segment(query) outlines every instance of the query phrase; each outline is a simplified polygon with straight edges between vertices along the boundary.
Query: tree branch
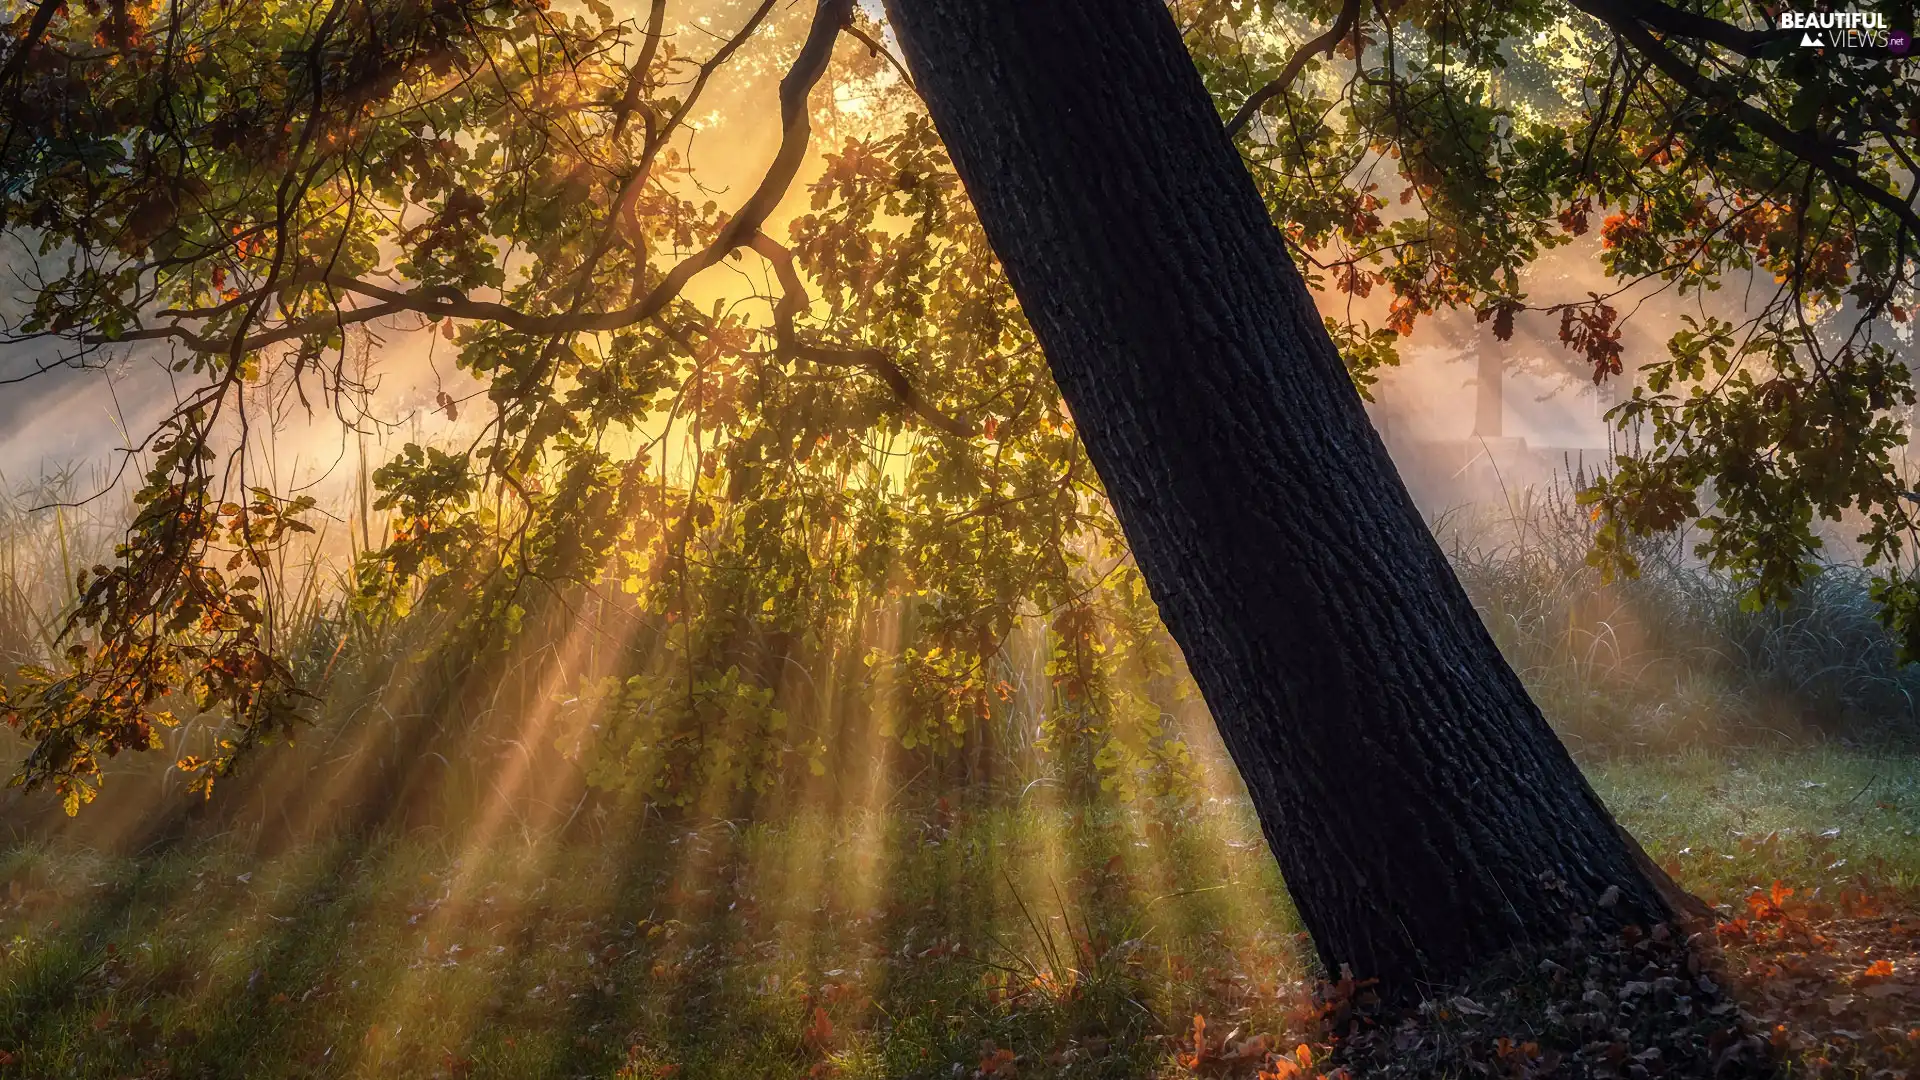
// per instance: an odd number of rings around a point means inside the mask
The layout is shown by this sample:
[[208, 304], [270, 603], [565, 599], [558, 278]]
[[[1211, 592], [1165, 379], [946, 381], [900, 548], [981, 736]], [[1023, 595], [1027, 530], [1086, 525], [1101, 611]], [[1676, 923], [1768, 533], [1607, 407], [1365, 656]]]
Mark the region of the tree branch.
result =
[[774, 309], [777, 353], [823, 365], [860, 367], [880, 379], [906, 407], [936, 429], [960, 438], [972, 438], [980, 433], [977, 425], [945, 414], [918, 392], [902, 367], [883, 350], [875, 348], [835, 349], [806, 344], [799, 341], [794, 329], [795, 317], [805, 305], [806, 290], [799, 277], [791, 250], [760, 231], [747, 244], [772, 265], [783, 293]]
[[774, 159], [755, 191], [705, 248], [675, 265], [655, 287], [629, 306], [609, 311], [534, 315], [500, 303], [474, 300], [446, 285], [401, 291], [349, 276], [328, 274], [323, 279], [328, 285], [379, 301], [368, 306], [328, 312], [230, 341], [214, 342], [180, 325], [144, 328], [115, 335], [85, 334], [79, 340], [92, 345], [171, 339], [202, 353], [247, 352], [292, 339], [326, 332], [404, 312], [440, 317], [495, 321], [529, 334], [600, 332], [620, 329], [653, 318], [665, 309], [698, 273], [720, 262], [730, 252], [750, 243], [792, 183], [803, 163], [810, 134], [808, 96], [829, 66], [833, 44], [850, 15], [853, 0], [820, 0], [810, 32], [779, 90], [784, 135]]
[[[652, 290], [626, 308], [587, 317], [580, 330], [614, 329], [649, 319], [665, 309], [692, 278], [744, 244], [762, 225], [791, 185], [805, 157], [810, 134], [809, 94], [828, 68], [837, 35], [849, 20], [853, 0], [820, 0], [807, 37], [778, 90], [784, 132], [776, 155], [759, 185], [706, 248], [676, 264]], [[553, 329], [567, 329], [557, 323]]]
[[1792, 32], [1778, 29], [1750, 30], [1691, 12], [1675, 8], [1656, 0], [1635, 0], [1628, 6], [1606, 0], [1572, 0], [1574, 6], [1620, 30], [1619, 20], [1635, 21], [1668, 36], [1707, 41], [1749, 58], [1757, 58], [1768, 45], [1791, 37]]
[[1862, 177], [1844, 157], [1854, 151], [1851, 147], [1825, 140], [1810, 131], [1796, 131], [1699, 71], [1665, 46], [1642, 22], [1642, 5], [1612, 0], [1570, 0], [1575, 6], [1611, 26], [1642, 55], [1681, 87], [1702, 100], [1725, 108], [1761, 137], [1821, 171], [1837, 184], [1893, 213], [1914, 235], [1920, 235], [1920, 218], [1910, 202]]
[[663, 35], [663, 29], [667, 0], [652, 0], [640, 55], [630, 69], [627, 89], [621, 101], [616, 107], [613, 139], [616, 143], [621, 137], [634, 112], [642, 105], [646, 86], [646, 81]]
[[1299, 74], [1307, 61], [1317, 54], [1330, 53], [1353, 29], [1358, 20], [1362, 0], [1345, 0], [1333, 26], [1321, 35], [1301, 45], [1291, 56], [1278, 76], [1253, 93], [1225, 124], [1225, 131], [1230, 139], [1235, 138], [1262, 106], [1285, 91]]
[[847, 33], [867, 46], [871, 55], [883, 57], [887, 60], [909, 89], [918, 92], [911, 75], [900, 60], [880, 43], [851, 21], [844, 27]]
[[64, 0], [41, 0], [26, 33], [19, 43], [9, 54], [4, 68], [0, 68], [0, 89], [10, 86], [16, 78], [24, 72], [27, 60], [36, 49], [45, 35], [55, 15], [64, 4]]
[[[829, 64], [833, 42], [851, 14], [852, 0], [822, 0], [807, 39], [779, 90], [784, 133], [774, 160], [758, 187], [706, 248], [673, 267], [662, 281], [637, 302], [618, 310], [532, 314], [502, 303], [476, 300], [446, 285], [400, 290], [344, 274], [316, 275], [309, 279], [377, 302], [360, 307], [337, 309], [234, 340], [215, 341], [180, 325], [137, 329], [114, 337], [86, 334], [80, 340], [94, 345], [171, 339], [201, 353], [248, 352], [293, 339], [329, 332], [401, 313], [497, 323], [534, 336], [612, 331], [645, 321], [661, 313], [692, 277], [740, 247], [750, 247], [771, 262], [784, 293], [775, 310], [777, 348], [782, 354], [818, 364], [859, 367], [884, 382], [904, 406], [938, 430], [967, 439], [979, 433], [973, 424], [946, 415], [917, 391], [901, 366], [880, 349], [836, 349], [800, 342], [793, 325], [808, 296], [789, 250], [769, 237], [761, 228], [797, 176], [810, 136], [808, 97]], [[178, 317], [214, 316], [255, 298], [255, 294], [242, 294], [211, 308], [178, 310], [165, 313]]]

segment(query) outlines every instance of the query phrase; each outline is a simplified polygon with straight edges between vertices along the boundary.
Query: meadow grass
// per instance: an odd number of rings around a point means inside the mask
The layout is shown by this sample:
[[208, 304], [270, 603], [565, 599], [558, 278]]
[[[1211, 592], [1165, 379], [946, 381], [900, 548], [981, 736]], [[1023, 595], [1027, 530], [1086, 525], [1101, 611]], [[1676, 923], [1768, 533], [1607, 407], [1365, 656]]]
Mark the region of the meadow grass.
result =
[[1588, 766], [1591, 779], [1616, 814], [1656, 857], [1679, 866], [1681, 880], [1713, 902], [1736, 904], [1748, 889], [1776, 878], [1802, 891], [1867, 886], [1920, 897], [1920, 759], [1908, 754], [1873, 753], [1828, 747], [1797, 751], [1689, 752], [1662, 759], [1620, 759]]
[[[627, 823], [590, 838], [475, 846], [440, 830], [313, 841], [262, 856], [244, 830], [126, 857], [27, 840], [0, 849], [0, 1049], [14, 1057], [0, 1077], [803, 1077], [969, 1077], [1001, 1048], [1015, 1053], [1022, 1076], [1149, 1077], [1179, 1075], [1173, 1054], [1192, 1017], [1291, 1039], [1304, 1035], [1299, 992], [1317, 973], [1247, 806], [1228, 799], [1177, 822], [1154, 821], [1120, 806], [898, 809], [841, 817], [804, 813], [773, 822]], [[1626, 823], [1692, 888], [1729, 905], [1776, 879], [1806, 892], [1855, 886], [1920, 891], [1920, 764], [1909, 758], [1825, 750], [1611, 761], [1591, 768], [1593, 782]]]
[[952, 815], [895, 813], [840, 821], [805, 815], [777, 824], [645, 825], [601, 841], [467, 850], [440, 834], [313, 843], [262, 859], [233, 836], [143, 857], [110, 857], [28, 843], [1, 854], [0, 1043], [20, 1076], [800, 1076], [829, 1061], [839, 1076], [948, 1076], [977, 1068], [988, 1043], [1089, 1076], [1155, 1076], [1167, 1054], [1159, 1035], [1197, 1011], [1268, 1029], [1308, 971], [1298, 962], [1294, 920], [1271, 863], [1238, 814], [1222, 813], [1180, 829], [1146, 828], [1121, 812], [1028, 809]]

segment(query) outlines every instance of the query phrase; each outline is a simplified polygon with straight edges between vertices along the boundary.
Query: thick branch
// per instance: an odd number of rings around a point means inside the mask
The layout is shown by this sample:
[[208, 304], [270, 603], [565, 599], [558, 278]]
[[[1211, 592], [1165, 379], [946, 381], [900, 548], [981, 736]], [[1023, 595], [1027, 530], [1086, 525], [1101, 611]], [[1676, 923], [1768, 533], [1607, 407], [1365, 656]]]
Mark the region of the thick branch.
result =
[[808, 101], [811, 90], [827, 70], [836, 37], [850, 20], [853, 0], [821, 0], [807, 38], [789, 73], [781, 81], [779, 93], [783, 130], [781, 143], [769, 169], [759, 186], [707, 249], [713, 262], [752, 240], [791, 184], [805, 158], [810, 134], [810, 113]]
[[1638, 0], [1625, 4], [1603, 0], [1571, 0], [1575, 6], [1619, 30], [1618, 20], [1634, 21], [1670, 37], [1694, 39], [1712, 43], [1749, 58], [1757, 58], [1768, 45], [1791, 36], [1791, 32], [1777, 29], [1751, 30], [1670, 6], [1657, 0]]
[[788, 190], [805, 158], [810, 132], [808, 98], [830, 63], [834, 41], [851, 16], [852, 0], [820, 0], [805, 42], [778, 91], [784, 132], [775, 157], [759, 185], [706, 248], [676, 264], [650, 292], [625, 308], [588, 317], [581, 330], [611, 330], [643, 321], [663, 311], [693, 277], [714, 265], [756, 233]]
[[1305, 63], [1315, 55], [1332, 52], [1339, 42], [1352, 31], [1359, 17], [1360, 0], [1346, 0], [1333, 26], [1321, 35], [1301, 45], [1291, 56], [1279, 75], [1252, 94], [1226, 123], [1225, 129], [1229, 138], [1235, 138], [1257, 112], [1269, 101], [1285, 92], [1304, 67]]
[[367, 306], [338, 310], [296, 321], [231, 342], [214, 342], [180, 325], [139, 329], [117, 335], [83, 334], [81, 342], [94, 345], [170, 339], [201, 353], [222, 353], [237, 345], [240, 353], [405, 312], [441, 317], [495, 321], [529, 334], [588, 333], [620, 329], [654, 318], [670, 304], [693, 277], [752, 240], [794, 180], [805, 157], [810, 132], [808, 96], [828, 67], [835, 39], [850, 15], [852, 0], [821, 0], [807, 38], [779, 90], [784, 133], [774, 161], [754, 192], [708, 246], [675, 265], [655, 287], [629, 306], [609, 311], [530, 314], [501, 303], [474, 300], [445, 285], [402, 291], [344, 275], [328, 275], [324, 280], [331, 286], [379, 301]]
[[[84, 345], [101, 346], [146, 341], [173, 340], [196, 352], [209, 355], [233, 354], [241, 355], [287, 341], [324, 333], [406, 312], [431, 313], [432, 308], [409, 293], [389, 293], [395, 300], [365, 307], [335, 310], [286, 324], [239, 339], [212, 340], [179, 325], [137, 329], [114, 335], [95, 333], [81, 335], [78, 340]], [[486, 306], [508, 310], [499, 305]]]
[[906, 407], [936, 429], [961, 438], [971, 438], [979, 434], [978, 426], [946, 415], [918, 392], [902, 367], [883, 350], [875, 348], [835, 349], [806, 344], [799, 341], [794, 329], [795, 317], [805, 305], [806, 290], [798, 274], [791, 251], [764, 233], [756, 233], [748, 245], [772, 265], [783, 292], [774, 310], [776, 342], [779, 354], [824, 365], [859, 367], [880, 379]]
[[25, 35], [9, 54], [4, 68], [0, 68], [0, 88], [9, 87], [25, 69], [26, 63], [45, 35], [55, 15], [63, 5], [64, 0], [41, 0]]

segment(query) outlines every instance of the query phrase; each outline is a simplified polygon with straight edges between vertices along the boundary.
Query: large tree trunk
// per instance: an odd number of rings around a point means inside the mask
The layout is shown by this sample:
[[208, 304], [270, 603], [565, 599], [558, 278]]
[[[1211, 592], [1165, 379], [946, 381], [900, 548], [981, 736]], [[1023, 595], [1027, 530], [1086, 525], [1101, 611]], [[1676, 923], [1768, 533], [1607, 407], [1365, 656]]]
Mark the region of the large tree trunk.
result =
[[1648, 921], [1670, 914], [1658, 876], [1598, 799], [1492, 642], [1395, 472], [1325, 329], [1160, 0], [887, 0], [908, 65], [1041, 343], [1168, 627], [1185, 652], [1324, 963], [1381, 979], [1396, 995], [1460, 978], [1507, 949], [1564, 940], [1572, 918]]

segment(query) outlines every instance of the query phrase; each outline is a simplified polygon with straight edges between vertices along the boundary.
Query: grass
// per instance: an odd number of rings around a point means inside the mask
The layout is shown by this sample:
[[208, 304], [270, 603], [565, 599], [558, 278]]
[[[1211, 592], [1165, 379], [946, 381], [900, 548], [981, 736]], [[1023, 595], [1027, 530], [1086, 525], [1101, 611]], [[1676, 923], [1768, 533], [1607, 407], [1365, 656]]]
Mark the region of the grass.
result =
[[1261, 848], [1225, 815], [1177, 832], [1139, 827], [1127, 815], [1032, 809], [942, 818], [898, 812], [837, 822], [808, 816], [777, 825], [642, 826], [612, 842], [464, 850], [439, 835], [316, 843], [262, 861], [233, 836], [150, 857], [112, 858], [21, 844], [0, 858], [11, 899], [0, 905], [0, 1043], [27, 1076], [666, 1076], [800, 1076], [829, 1061], [839, 1076], [943, 1076], [977, 1067], [988, 1039], [1023, 1056], [1084, 1054], [1083, 1076], [1154, 1076], [1165, 1058], [1163, 1018], [1202, 1012], [1273, 1026], [1284, 981], [1300, 981], [1288, 903]]
[[1576, 476], [1566, 485], [1522, 491], [1499, 515], [1459, 513], [1441, 518], [1436, 528], [1469, 595], [1505, 655], [1570, 748], [1586, 759], [1749, 747], [1804, 748], [1833, 742], [1883, 750], [1913, 750], [1920, 743], [1920, 666], [1901, 666], [1892, 639], [1877, 621], [1868, 572], [1839, 562], [1814, 572], [1786, 605], [1753, 609], [1740, 587], [1691, 558], [1685, 535], [1639, 545], [1640, 577], [1608, 581], [1586, 561], [1594, 524], [1567, 493], [1582, 482]]
[[[1282, 887], [1244, 804], [1223, 801], [1173, 824], [1111, 806], [944, 811], [941, 806], [695, 826], [654, 821], [609, 825], [599, 836], [527, 845], [516, 837], [483, 844], [442, 832], [318, 840], [263, 857], [240, 831], [141, 856], [113, 856], [25, 840], [0, 850], [0, 1046], [16, 1060], [0, 1077], [935, 1077], [970, 1076], [1002, 1048], [1015, 1054], [1021, 1076], [1154, 1077], [1182, 1075], [1175, 1058], [1192, 1018], [1296, 1040], [1305, 1029], [1292, 1004], [1313, 974]], [[1920, 892], [1920, 762], [1824, 749], [1820, 751], [1611, 761], [1592, 767], [1593, 780], [1624, 821], [1691, 887], [1729, 904], [1777, 879], [1803, 891], [1856, 885]]]
[[1656, 761], [1621, 760], [1592, 766], [1589, 773], [1618, 817], [1658, 859], [1679, 865], [1681, 878], [1712, 901], [1737, 904], [1748, 888], [1776, 877], [1799, 890], [1835, 889], [1864, 884], [1920, 897], [1920, 761], [1910, 755], [1881, 755], [1829, 747], [1797, 752], [1750, 751], [1731, 755], [1695, 751]]

